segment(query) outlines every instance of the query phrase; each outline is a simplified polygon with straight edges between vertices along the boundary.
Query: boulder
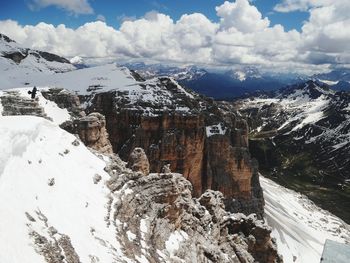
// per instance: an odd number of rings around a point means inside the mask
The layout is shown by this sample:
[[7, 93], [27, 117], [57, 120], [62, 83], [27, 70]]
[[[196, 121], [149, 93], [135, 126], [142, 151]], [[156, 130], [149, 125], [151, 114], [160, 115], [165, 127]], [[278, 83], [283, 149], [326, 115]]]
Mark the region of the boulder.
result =
[[149, 173], [149, 162], [147, 157], [143, 149], [141, 148], [135, 148], [130, 155], [128, 160], [127, 167], [131, 169], [136, 172], [140, 172], [144, 175], [148, 175]]
[[112, 147], [108, 138], [108, 134], [105, 125], [105, 118], [102, 114], [98, 113], [92, 113], [87, 116], [79, 119], [75, 121], [75, 125], [74, 125], [77, 130], [78, 135], [85, 145], [99, 152], [106, 154], [110, 154], [113, 152]]

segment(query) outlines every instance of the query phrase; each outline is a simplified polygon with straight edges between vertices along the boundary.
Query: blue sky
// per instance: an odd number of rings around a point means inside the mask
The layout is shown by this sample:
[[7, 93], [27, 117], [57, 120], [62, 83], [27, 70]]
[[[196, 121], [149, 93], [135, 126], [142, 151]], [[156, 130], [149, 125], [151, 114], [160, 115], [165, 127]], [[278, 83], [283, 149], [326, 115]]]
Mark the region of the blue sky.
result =
[[[139, 18], [149, 11], [154, 10], [169, 15], [172, 19], [177, 20], [184, 14], [189, 14], [197, 12], [204, 14], [211, 20], [215, 22], [219, 19], [216, 14], [215, 7], [220, 5], [225, 1], [219, 0], [133, 0], [99, 0], [89, 1], [90, 6], [94, 9], [94, 13], [90, 14], [81, 14], [77, 15], [64, 9], [54, 6], [50, 6], [43, 8], [28, 8], [36, 0], [2, 0], [1, 5], [0, 20], [12, 19], [17, 21], [23, 25], [34, 25], [40, 22], [45, 22], [55, 25], [64, 24], [68, 27], [75, 28], [82, 25], [87, 22], [95, 21], [98, 15], [103, 15], [106, 19], [106, 23], [116, 28], [119, 27], [123, 17]], [[271, 21], [271, 25], [282, 24], [286, 30], [295, 29], [299, 31], [304, 21], [308, 19], [309, 13], [297, 11], [288, 13], [281, 13], [273, 11], [273, 7], [281, 1], [279, 0], [254, 0], [253, 3], [263, 15], [268, 17]]]

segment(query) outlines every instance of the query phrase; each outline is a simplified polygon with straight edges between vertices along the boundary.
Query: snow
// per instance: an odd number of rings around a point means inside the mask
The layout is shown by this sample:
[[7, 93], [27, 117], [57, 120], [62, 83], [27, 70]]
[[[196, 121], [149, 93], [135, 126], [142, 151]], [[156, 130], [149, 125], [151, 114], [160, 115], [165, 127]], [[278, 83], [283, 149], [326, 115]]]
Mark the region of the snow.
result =
[[140, 224], [140, 231], [142, 232], [142, 236], [143, 235], [148, 232], [147, 221], [146, 219], [141, 219]]
[[129, 230], [126, 232], [126, 233], [129, 240], [130, 241], [131, 241], [135, 240], [137, 236]]
[[[53, 123], [57, 124], [58, 125], [70, 119], [70, 115], [67, 109], [58, 107], [58, 105], [54, 102], [46, 99], [42, 96], [41, 91], [48, 90], [48, 88], [46, 87], [37, 87], [38, 91], [36, 97], [38, 101], [39, 105], [39, 106], [43, 108], [47, 116], [52, 119]], [[33, 89], [33, 87], [24, 87], [22, 88], [16, 88], [7, 90], [5, 91], [10, 91], [17, 92], [19, 96], [27, 99], [30, 98], [28, 94], [28, 91]], [[3, 90], [2, 92], [0, 89], [0, 97], [6, 95]], [[0, 108], [1, 109], [1, 105]], [[1, 114], [1, 110], [0, 111]]]
[[225, 134], [227, 129], [224, 125], [223, 123], [220, 123], [216, 125], [207, 126], [206, 129], [206, 136], [209, 137], [213, 136], [214, 135], [223, 135]]
[[265, 218], [268, 225], [272, 227], [272, 236], [276, 238], [277, 242], [278, 250], [282, 255], [285, 263], [319, 263], [323, 249], [324, 244], [326, 239], [328, 239], [344, 243], [350, 241], [350, 226], [332, 214], [318, 207], [306, 197], [298, 193], [283, 187], [266, 178], [260, 176], [260, 182], [264, 192], [265, 204]]
[[323, 110], [327, 107], [329, 103], [329, 99], [324, 95], [319, 96], [317, 99], [311, 99], [308, 94], [303, 94], [301, 90], [297, 90], [297, 91], [286, 98], [281, 100], [280, 104], [285, 111], [297, 113], [293, 117], [287, 120], [283, 125], [277, 129], [281, 129], [290, 123], [295, 120], [299, 120], [302, 121], [291, 130], [295, 131], [300, 129], [306, 125], [311, 123], [315, 123], [323, 118]]
[[187, 239], [188, 237], [187, 233], [181, 230], [180, 231], [176, 230], [170, 235], [168, 240], [165, 243], [166, 250], [168, 251], [171, 257], [175, 256], [176, 252], [179, 248], [180, 247], [180, 243]]
[[350, 104], [347, 104], [349, 105], [345, 108], [344, 109], [345, 111], [349, 111], [350, 113]]
[[144, 255], [140, 255], [142, 256], [140, 257], [136, 255], [135, 254], [135, 259], [140, 263], [149, 263], [149, 262], [145, 256]]
[[242, 82], [246, 80], [246, 74], [242, 71], [236, 71], [234, 75], [238, 80]]
[[[105, 162], [94, 155], [82, 144], [75, 146], [71, 144], [76, 138], [72, 135], [59, 128], [53, 123], [42, 118], [29, 116], [1, 116], [0, 121], [0, 134], [2, 141], [0, 148], [0, 237], [0, 262], [13, 263], [21, 262], [36, 263], [44, 262], [44, 258], [35, 252], [29, 233], [34, 230], [41, 235], [48, 237], [47, 227], [37, 213], [42, 213], [47, 219], [47, 224], [54, 227], [58, 232], [69, 236], [72, 244], [80, 258], [81, 262], [90, 262], [90, 256], [99, 257], [100, 262], [113, 262], [117, 259], [123, 260], [123, 255], [115, 235], [115, 230], [113, 224], [108, 227], [104, 217], [107, 213], [106, 205], [108, 201], [107, 195], [109, 191], [104, 182], [110, 177], [104, 170]], [[93, 184], [93, 178], [96, 173], [102, 176], [102, 181], [98, 184]], [[35, 219], [35, 222], [30, 221], [26, 216], [26, 212]], [[49, 187], [48, 183], [54, 177], [55, 184]]]
[[75, 64], [82, 64], [84, 62], [83, 58], [79, 56], [76, 56], [70, 59], [70, 63]]
[[[113, 91], [117, 91], [117, 97], [122, 97], [126, 99], [127, 107], [137, 110], [142, 110], [149, 115], [153, 115], [154, 107], [136, 106], [141, 103], [144, 105], [148, 104], [155, 105], [167, 108], [172, 108], [176, 105], [176, 111], [186, 113], [191, 110], [182, 104], [177, 104], [172, 93], [161, 85], [159, 79], [155, 78], [142, 82], [137, 81], [133, 78], [131, 73], [127, 68], [119, 67], [115, 63], [86, 68], [62, 73], [42, 72], [40, 74], [36, 72], [23, 72], [19, 66], [10, 68], [6, 71], [0, 57], [0, 70], [5, 72], [0, 78], [0, 89], [8, 89], [26, 86], [49, 87], [63, 88], [77, 94], [84, 95], [91, 95], [102, 92]], [[194, 98], [192, 94], [188, 92], [173, 80], [170, 77], [170, 81], [178, 88], [176, 92], [190, 98]]]
[[[329, 105], [330, 99], [325, 95], [331, 92], [325, 91], [320, 89], [320, 91], [326, 94], [322, 95], [315, 99], [312, 99], [307, 92], [303, 89], [297, 89], [291, 94], [285, 97], [269, 98], [257, 98], [244, 100], [244, 103], [241, 105], [240, 110], [244, 110], [248, 108], [255, 108], [260, 109], [267, 105], [275, 104], [278, 109], [278, 112], [283, 112], [287, 114], [287, 118], [285, 122], [280, 125], [276, 130], [281, 130], [289, 125], [293, 123], [295, 125], [292, 129], [293, 132], [302, 128], [308, 124], [315, 123], [324, 118], [323, 110]], [[262, 130], [269, 122], [265, 122], [258, 130]]]
[[320, 79], [318, 80], [326, 84], [331, 86], [335, 85], [339, 83], [339, 81], [335, 81], [327, 80]]

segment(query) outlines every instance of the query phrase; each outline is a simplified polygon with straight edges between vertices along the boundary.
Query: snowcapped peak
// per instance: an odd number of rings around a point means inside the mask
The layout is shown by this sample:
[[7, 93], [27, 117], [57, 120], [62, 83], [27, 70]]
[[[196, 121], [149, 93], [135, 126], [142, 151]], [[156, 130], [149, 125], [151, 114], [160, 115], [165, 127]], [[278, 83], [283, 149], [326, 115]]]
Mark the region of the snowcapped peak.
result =
[[246, 74], [245, 73], [241, 71], [238, 71], [234, 73], [234, 75], [238, 80], [242, 81], [246, 80]]
[[262, 76], [258, 69], [255, 67], [249, 66], [244, 67], [239, 69], [232, 69], [225, 73], [228, 75], [232, 77], [234, 79], [238, 80], [242, 82], [248, 79], [257, 79], [262, 78]]
[[308, 80], [308, 81], [303, 83], [290, 86], [287, 87], [281, 90], [280, 93], [279, 97], [283, 97], [284, 98], [288, 97], [293, 98], [303, 96], [307, 96], [311, 99], [316, 99], [324, 95], [324, 96], [336, 93], [331, 89], [330, 89], [328, 85], [312, 80]]
[[1, 33], [0, 34], [0, 41], [4, 41], [8, 43], [15, 42], [15, 41], [11, 39], [7, 36]]
[[76, 56], [72, 58], [70, 60], [71, 65], [72, 64], [83, 64], [84, 62], [83, 58], [79, 56]]

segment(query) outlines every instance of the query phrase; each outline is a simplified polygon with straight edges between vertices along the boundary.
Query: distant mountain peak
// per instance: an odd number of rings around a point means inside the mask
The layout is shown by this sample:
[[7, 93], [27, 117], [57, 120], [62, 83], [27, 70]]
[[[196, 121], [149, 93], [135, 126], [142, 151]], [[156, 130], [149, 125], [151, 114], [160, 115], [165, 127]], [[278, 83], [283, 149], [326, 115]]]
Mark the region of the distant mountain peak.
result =
[[329, 86], [316, 80], [308, 80], [308, 81], [298, 84], [292, 85], [282, 89], [277, 93], [279, 93], [279, 97], [296, 97], [308, 95], [310, 99], [316, 99], [323, 95], [326, 95], [335, 93]]
[[248, 79], [257, 79], [262, 78], [262, 74], [260, 73], [259, 69], [253, 66], [246, 66], [240, 69], [232, 69], [226, 72], [225, 74], [236, 80], [238, 80], [242, 82]]
[[17, 42], [13, 40], [7, 36], [1, 33], [0, 34], [0, 40], [2, 41], [4, 41], [8, 43], [14, 42], [15, 43]]

